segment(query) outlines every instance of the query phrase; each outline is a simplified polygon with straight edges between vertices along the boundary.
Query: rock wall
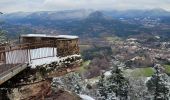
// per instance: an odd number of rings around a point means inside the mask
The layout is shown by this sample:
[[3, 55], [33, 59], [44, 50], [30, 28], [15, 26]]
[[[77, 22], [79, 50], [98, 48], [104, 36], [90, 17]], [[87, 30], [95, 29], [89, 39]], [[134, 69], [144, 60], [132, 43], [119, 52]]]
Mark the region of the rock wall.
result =
[[[54, 77], [62, 76], [68, 73], [75, 71], [80, 65], [82, 61], [81, 56], [76, 55], [74, 56], [69, 56], [65, 59], [64, 59], [59, 62], [53, 62], [49, 64], [46, 64], [38, 66], [34, 69], [30, 68], [24, 69], [26, 70], [20, 73], [16, 76], [11, 79], [4, 84], [4, 87], [11, 87], [9, 91], [8, 92], [8, 96], [10, 100], [44, 100], [44, 98], [57, 98], [57, 100], [62, 100], [62, 98], [64, 98], [63, 94], [61, 93], [58, 94], [54, 93], [53, 95], [51, 88], [51, 79]], [[68, 93], [66, 93], [66, 96], [67, 94], [69, 99], [66, 100], [68, 100], [81, 100], [76, 97], [78, 99], [75, 99], [75, 98], [74, 94], [72, 98], [69, 97], [72, 96]], [[60, 97], [58, 97], [59, 94], [62, 96]], [[0, 99], [1, 100], [1, 97]]]
[[51, 92], [51, 86], [50, 82], [46, 80], [47, 81], [44, 81], [36, 83], [23, 86], [19, 88], [15, 88], [10, 91], [12, 92], [8, 94], [9, 99], [12, 100], [44, 100], [44, 96], [45, 97], [51, 94], [52, 90]]
[[[78, 43], [79, 45], [79, 40], [78, 38], [72, 39], [66, 39], [50, 38], [40, 38], [28, 37], [30, 38], [26, 37], [28, 38], [23, 38], [22, 41], [22, 43], [28, 43], [32, 44], [30, 45], [30, 47], [27, 49], [32, 48], [36, 48], [37, 46], [37, 48], [45, 46], [43, 47], [55, 47], [57, 48], [58, 56], [62, 57], [75, 54], [80, 54], [79, 46]], [[46, 42], [49, 41], [50, 43], [51, 44], [47, 43], [46, 45], [45, 41]], [[35, 46], [31, 46], [32, 45], [33, 45]]]
[[58, 56], [64, 57], [65, 56], [76, 54], [79, 54], [80, 53], [78, 43], [79, 42], [78, 39], [67, 40], [65, 39], [59, 39], [61, 40], [57, 40], [56, 43]]

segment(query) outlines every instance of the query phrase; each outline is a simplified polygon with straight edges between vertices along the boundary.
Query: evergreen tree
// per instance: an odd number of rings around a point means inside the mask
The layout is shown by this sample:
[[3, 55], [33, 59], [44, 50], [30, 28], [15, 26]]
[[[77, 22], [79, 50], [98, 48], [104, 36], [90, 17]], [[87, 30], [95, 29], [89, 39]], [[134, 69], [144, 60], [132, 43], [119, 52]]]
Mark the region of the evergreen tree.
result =
[[107, 98], [107, 91], [108, 93], [107, 89], [105, 81], [106, 83], [104, 74], [102, 74], [97, 85], [98, 87], [98, 91], [99, 99], [104, 100], [108, 99]]
[[128, 93], [129, 83], [127, 79], [123, 76], [122, 68], [124, 67], [124, 64], [123, 64], [119, 62], [117, 60], [115, 64], [114, 62], [114, 66], [112, 68], [111, 75], [108, 80], [109, 84], [108, 82], [109, 90], [109, 92], [114, 92], [116, 96], [117, 97], [121, 100], [127, 100], [128, 98]]
[[156, 100], [169, 100], [170, 98], [169, 99], [170, 95], [170, 84], [168, 75], [165, 73], [164, 74], [163, 67], [160, 65], [158, 64], [154, 66], [155, 71], [154, 75], [152, 75], [151, 79], [147, 81], [147, 86], [148, 90], [151, 95], [150, 98]]
[[129, 89], [129, 95], [128, 93], [130, 100], [146, 100], [147, 96], [147, 92], [146, 81], [145, 83], [146, 78], [144, 77], [130, 77], [129, 80], [129, 86], [130, 84]]
[[52, 85], [53, 87], [62, 88], [63, 88], [70, 91], [74, 92], [78, 94], [81, 94], [82, 90], [83, 90], [81, 82], [82, 81], [81, 76], [77, 73], [71, 73], [69, 74], [65, 75], [67, 76], [59, 77], [54, 79]]
[[72, 91], [78, 94], [80, 94], [82, 90], [82, 88], [80, 84], [82, 83], [80, 83], [81, 79], [80, 75], [78, 73], [74, 73], [72, 76], [72, 80], [71, 83], [72, 81], [72, 86], [74, 86], [72, 89]]
[[99, 95], [102, 100], [116, 100], [118, 99], [123, 100], [127, 100], [128, 98], [128, 93], [129, 83], [127, 79], [123, 76], [123, 73], [121, 69], [123, 66], [124, 68], [124, 64], [123, 64], [118, 61], [114, 61], [113, 64], [114, 62], [114, 66], [112, 68], [111, 72], [111, 76], [107, 77], [105, 77], [102, 73], [102, 75], [98, 83], [98, 89]]
[[5, 32], [0, 30], [0, 43], [2, 43], [6, 41], [6, 37]]

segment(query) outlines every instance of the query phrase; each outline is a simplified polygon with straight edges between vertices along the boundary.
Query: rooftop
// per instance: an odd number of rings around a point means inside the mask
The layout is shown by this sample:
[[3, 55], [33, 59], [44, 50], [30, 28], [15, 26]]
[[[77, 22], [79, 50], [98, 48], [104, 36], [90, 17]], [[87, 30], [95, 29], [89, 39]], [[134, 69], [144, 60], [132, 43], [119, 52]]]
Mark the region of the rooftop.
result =
[[80, 38], [78, 36], [70, 35], [54, 35], [40, 34], [24, 34], [26, 35], [21, 35], [21, 37], [42, 37], [53, 38], [57, 38], [70, 39], [75, 39]]

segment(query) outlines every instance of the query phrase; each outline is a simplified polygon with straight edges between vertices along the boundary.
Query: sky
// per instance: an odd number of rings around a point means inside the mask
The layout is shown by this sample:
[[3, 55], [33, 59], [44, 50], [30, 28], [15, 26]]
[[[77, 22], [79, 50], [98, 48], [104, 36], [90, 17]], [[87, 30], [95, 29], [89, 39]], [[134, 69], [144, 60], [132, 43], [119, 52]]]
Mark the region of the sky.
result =
[[119, 10], [138, 9], [148, 9], [161, 8], [170, 11], [170, 0], [0, 0], [0, 12], [8, 13], [15, 12], [23, 11], [24, 12], [45, 11], [56, 11], [63, 10], [80, 9], [85, 9], [104, 10]]

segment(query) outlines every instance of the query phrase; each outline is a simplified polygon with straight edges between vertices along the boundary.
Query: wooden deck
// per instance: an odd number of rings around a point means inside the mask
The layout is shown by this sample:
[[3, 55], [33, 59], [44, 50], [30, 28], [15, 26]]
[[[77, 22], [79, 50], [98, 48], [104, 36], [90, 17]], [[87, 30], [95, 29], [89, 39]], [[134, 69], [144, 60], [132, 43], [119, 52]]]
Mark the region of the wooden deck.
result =
[[3, 67], [3, 69], [0, 74], [0, 85], [7, 81], [8, 80], [22, 71], [27, 67], [27, 64], [20, 64], [16, 65], [15, 66], [13, 65], [4, 65], [6, 66], [2, 65], [0, 66], [2, 69]]
[[16, 65], [7, 64], [9, 65], [4, 64], [0, 64], [0, 75], [5, 72], [9, 70], [10, 69]]
[[[47, 57], [56, 56], [55, 42], [47, 41], [39, 43], [16, 44], [17, 45], [9, 45], [9, 44], [5, 46], [0, 46], [0, 85], [2, 84], [16, 75], [25, 69], [31, 61], [32, 60], [37, 59], [41, 59]], [[44, 49], [45, 48], [47, 49]]]

